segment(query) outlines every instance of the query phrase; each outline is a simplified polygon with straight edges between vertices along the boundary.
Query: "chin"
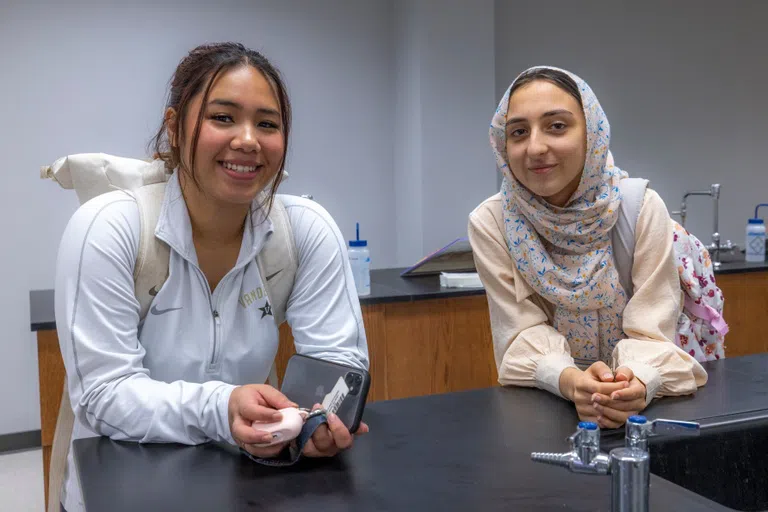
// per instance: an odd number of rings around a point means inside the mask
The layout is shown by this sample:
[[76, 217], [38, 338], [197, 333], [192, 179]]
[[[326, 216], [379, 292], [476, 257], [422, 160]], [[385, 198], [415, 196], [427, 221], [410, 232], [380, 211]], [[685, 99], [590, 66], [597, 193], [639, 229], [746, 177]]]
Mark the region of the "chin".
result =
[[529, 191], [538, 196], [545, 198], [553, 196], [557, 194], [565, 188], [565, 185], [554, 183], [528, 182], [530, 183], [524, 184]]

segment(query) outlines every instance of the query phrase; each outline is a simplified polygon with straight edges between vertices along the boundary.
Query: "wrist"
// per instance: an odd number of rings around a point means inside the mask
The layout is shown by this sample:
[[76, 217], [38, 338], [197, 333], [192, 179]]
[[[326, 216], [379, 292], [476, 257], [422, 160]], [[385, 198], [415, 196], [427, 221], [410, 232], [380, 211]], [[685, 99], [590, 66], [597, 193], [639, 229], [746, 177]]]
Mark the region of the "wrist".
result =
[[573, 401], [574, 391], [574, 384], [575, 380], [582, 372], [579, 368], [570, 367], [565, 369], [560, 373], [559, 384], [560, 392], [562, 396], [571, 401]]

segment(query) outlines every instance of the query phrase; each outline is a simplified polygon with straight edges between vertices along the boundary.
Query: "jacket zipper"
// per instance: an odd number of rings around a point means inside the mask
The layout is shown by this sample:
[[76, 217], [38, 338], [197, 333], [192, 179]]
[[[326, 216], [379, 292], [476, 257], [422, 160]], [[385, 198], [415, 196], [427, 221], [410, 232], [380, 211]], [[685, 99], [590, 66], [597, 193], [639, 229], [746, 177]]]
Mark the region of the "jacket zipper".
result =
[[[220, 315], [218, 311], [214, 306], [213, 301], [213, 295], [209, 285], [205, 276], [200, 268], [193, 265], [196, 269], [207, 293], [208, 299], [213, 321], [213, 344], [209, 364], [209, 369], [213, 369], [213, 368], [217, 362], [218, 337], [221, 323]], [[223, 277], [220, 284], [228, 277], [229, 273]]]
[[213, 348], [211, 357], [210, 366], [212, 367], [216, 364], [217, 360], [216, 360], [218, 340], [221, 323], [220, 315], [216, 309], [213, 309], [212, 313], [214, 322]]

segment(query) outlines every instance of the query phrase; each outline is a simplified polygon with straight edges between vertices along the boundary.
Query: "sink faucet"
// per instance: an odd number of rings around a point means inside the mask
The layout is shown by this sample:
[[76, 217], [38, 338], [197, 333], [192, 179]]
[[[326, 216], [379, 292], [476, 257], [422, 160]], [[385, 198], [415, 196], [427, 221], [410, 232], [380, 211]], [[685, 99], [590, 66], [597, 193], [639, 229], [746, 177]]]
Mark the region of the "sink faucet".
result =
[[590, 422], [580, 422], [575, 433], [568, 438], [572, 449], [565, 453], [531, 453], [532, 461], [564, 467], [575, 473], [603, 475], [610, 474], [612, 483], [611, 508], [612, 512], [647, 512], [649, 508], [650, 457], [648, 450], [648, 438], [652, 436], [677, 435], [696, 436], [700, 432], [698, 423], [659, 419], [650, 422], [643, 416], [631, 416], [625, 425], [625, 446], [612, 450], [609, 455], [600, 452], [600, 432], [596, 423]]
[[721, 265], [721, 253], [724, 251], [734, 251], [739, 248], [729, 240], [724, 244], [721, 243], [721, 237], [719, 231], [719, 210], [720, 184], [712, 184], [709, 191], [686, 191], [683, 196], [682, 204], [680, 210], [671, 212], [671, 215], [679, 215], [681, 220], [681, 226], [685, 228], [687, 213], [687, 201], [689, 196], [710, 196], [713, 201], [713, 224], [712, 243], [704, 247], [714, 256], [713, 261], [714, 268], [719, 268]]

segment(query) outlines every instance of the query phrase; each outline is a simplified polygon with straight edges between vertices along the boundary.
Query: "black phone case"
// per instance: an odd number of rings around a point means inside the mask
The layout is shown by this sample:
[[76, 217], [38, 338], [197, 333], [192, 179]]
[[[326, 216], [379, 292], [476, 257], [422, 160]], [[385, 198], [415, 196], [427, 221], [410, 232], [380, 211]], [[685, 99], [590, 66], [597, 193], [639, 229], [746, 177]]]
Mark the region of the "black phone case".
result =
[[344, 379], [350, 390], [336, 414], [348, 428], [350, 432], [356, 432], [361, 421], [370, 385], [370, 376], [367, 371], [354, 367], [311, 357], [303, 355], [295, 354], [289, 359], [281, 387], [281, 392], [301, 407], [311, 409], [314, 404], [322, 402], [326, 394], [332, 390], [340, 377]]

